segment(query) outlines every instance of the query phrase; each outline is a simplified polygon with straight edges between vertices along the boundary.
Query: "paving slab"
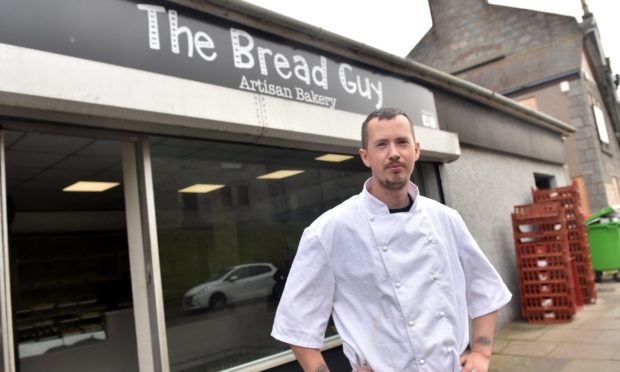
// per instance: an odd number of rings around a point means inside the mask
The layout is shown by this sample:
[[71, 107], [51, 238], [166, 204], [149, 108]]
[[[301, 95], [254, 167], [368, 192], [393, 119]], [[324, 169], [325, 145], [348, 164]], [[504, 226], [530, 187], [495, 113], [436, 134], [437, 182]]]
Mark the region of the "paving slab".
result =
[[[601, 335], [594, 340], [594, 342], [598, 344], [601, 343], [620, 344], [620, 330], [612, 330], [610, 331], [602, 331]], [[616, 346], [620, 351], [620, 345], [616, 345]]]
[[515, 322], [497, 332], [495, 336], [496, 339], [517, 340], [535, 340], [543, 334], [547, 330], [547, 326], [543, 325], [530, 324], [525, 322]]
[[573, 359], [596, 360], [612, 360], [618, 352], [618, 345], [612, 344], [596, 344], [580, 343], [564, 342], [558, 344], [548, 355], [549, 357], [558, 358]]
[[497, 332], [490, 368], [493, 372], [594, 372], [620, 372], [620, 283], [605, 282], [597, 285], [598, 296], [597, 303], [583, 306], [569, 323], [555, 324], [530, 324], [524, 321], [514, 322]]
[[562, 323], [554, 324], [547, 326], [547, 329], [579, 329], [584, 324], [587, 319], [585, 319], [574, 317], [572, 321], [567, 323]]
[[[573, 321], [577, 320], [582, 322], [582, 324], [587, 320], [595, 319], [599, 319], [604, 317], [612, 310], [600, 310], [596, 309], [598, 310], [588, 310], [590, 311], [583, 310], [578, 312], [574, 316]], [[571, 324], [572, 322], [571, 323], [567, 323], [567, 324]]]
[[511, 341], [500, 339], [495, 338], [493, 341], [493, 353], [500, 353], [510, 342]]
[[593, 342], [602, 335], [604, 331], [600, 330], [596, 330], [586, 329], [583, 330], [579, 329], [555, 329], [551, 328], [543, 334], [536, 340], [541, 341], [552, 341], [583, 342]]
[[612, 319], [600, 318], [598, 319], [594, 319], [586, 320], [580, 329], [589, 329], [610, 330], [620, 330], [620, 319]]
[[492, 357], [490, 365], [489, 372], [521, 372], [525, 371], [530, 372], [545, 372], [558, 371], [567, 365], [571, 361], [566, 359], [547, 358], [535, 357], [514, 356], [500, 355], [496, 355]]
[[564, 367], [557, 371], [562, 372], [582, 372], [586, 371], [599, 372], [616, 372], [620, 371], [620, 361], [606, 361], [584, 360], [572, 360]]
[[616, 306], [615, 308], [611, 310], [607, 315], [606, 313], [606, 317], [611, 318], [620, 318], [620, 306]]
[[525, 341], [524, 341], [511, 341], [500, 353], [508, 355], [533, 356], [544, 356], [548, 354], [556, 347], [557, 347], [558, 343], [554, 342]]

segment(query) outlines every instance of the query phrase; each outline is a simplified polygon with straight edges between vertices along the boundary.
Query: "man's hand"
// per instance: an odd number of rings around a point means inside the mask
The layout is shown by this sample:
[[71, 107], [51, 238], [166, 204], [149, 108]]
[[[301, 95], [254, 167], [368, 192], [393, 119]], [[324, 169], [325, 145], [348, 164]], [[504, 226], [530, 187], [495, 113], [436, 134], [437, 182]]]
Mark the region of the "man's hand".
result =
[[471, 353], [461, 356], [460, 361], [462, 367], [460, 372], [488, 372], [493, 348], [493, 337], [495, 330], [497, 315], [497, 310], [488, 314], [478, 317], [473, 320], [473, 341], [471, 344]]
[[488, 372], [490, 361], [490, 357], [478, 352], [472, 351], [471, 353], [461, 356], [460, 360], [462, 368], [461, 367], [461, 372]]

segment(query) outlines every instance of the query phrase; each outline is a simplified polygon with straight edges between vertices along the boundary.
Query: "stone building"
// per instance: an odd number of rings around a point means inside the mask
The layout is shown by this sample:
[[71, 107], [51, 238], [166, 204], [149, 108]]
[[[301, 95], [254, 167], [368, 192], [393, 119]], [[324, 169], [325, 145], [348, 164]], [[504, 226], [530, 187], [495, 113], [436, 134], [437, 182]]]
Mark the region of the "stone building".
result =
[[[429, 0], [433, 26], [409, 54], [408, 58], [427, 64], [511, 98], [531, 108], [539, 110], [575, 126], [579, 131], [566, 139], [565, 146], [569, 176], [582, 188], [584, 212], [594, 212], [608, 205], [620, 203], [620, 119], [616, 96], [619, 75], [612, 76], [609, 61], [605, 56], [595, 18], [582, 0], [584, 13], [581, 24], [573, 17], [489, 4], [487, 0]], [[541, 187], [558, 185], [553, 179], [541, 173], [536, 182]], [[465, 137], [460, 137], [464, 147]]]

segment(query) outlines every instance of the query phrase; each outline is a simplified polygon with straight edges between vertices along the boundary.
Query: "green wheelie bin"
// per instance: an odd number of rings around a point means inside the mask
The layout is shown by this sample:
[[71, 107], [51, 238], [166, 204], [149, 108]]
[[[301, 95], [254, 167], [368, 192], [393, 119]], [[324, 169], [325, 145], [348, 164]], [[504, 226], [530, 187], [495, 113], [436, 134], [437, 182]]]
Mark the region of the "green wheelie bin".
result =
[[615, 205], [603, 209], [597, 212], [585, 220], [588, 238], [591, 254], [592, 264], [596, 281], [600, 283], [603, 271], [615, 271], [614, 276], [614, 280], [620, 282], [620, 252], [620, 205]]

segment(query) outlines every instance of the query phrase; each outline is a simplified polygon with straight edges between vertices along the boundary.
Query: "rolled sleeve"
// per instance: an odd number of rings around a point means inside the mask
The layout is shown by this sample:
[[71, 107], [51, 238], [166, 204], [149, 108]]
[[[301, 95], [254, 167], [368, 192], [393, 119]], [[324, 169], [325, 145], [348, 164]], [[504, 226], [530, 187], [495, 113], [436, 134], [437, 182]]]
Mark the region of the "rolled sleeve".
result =
[[271, 335], [278, 340], [293, 345], [311, 348], [320, 348], [323, 344], [325, 331], [332, 309], [335, 284], [334, 276], [325, 250], [316, 232], [310, 227], [304, 231], [285, 286], [276, 314]]

